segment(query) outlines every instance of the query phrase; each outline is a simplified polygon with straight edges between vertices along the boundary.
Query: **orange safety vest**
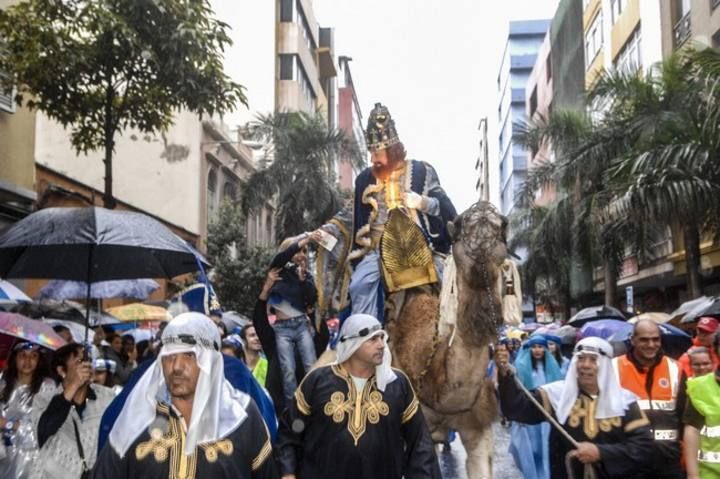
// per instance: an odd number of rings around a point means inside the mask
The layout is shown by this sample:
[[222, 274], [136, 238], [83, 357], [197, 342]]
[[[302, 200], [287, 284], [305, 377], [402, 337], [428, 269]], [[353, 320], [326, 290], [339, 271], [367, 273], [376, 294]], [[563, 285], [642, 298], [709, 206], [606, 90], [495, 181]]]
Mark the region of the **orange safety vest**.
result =
[[677, 363], [673, 359], [664, 356], [659, 364], [654, 368], [653, 381], [649, 392], [646, 388], [648, 371], [640, 371], [627, 355], [613, 358], [613, 366], [622, 387], [632, 392], [638, 396], [638, 405], [648, 416], [651, 421], [655, 440], [662, 441], [677, 441], [679, 437], [679, 431], [678, 416], [676, 412], [676, 402], [679, 385], [679, 369]]

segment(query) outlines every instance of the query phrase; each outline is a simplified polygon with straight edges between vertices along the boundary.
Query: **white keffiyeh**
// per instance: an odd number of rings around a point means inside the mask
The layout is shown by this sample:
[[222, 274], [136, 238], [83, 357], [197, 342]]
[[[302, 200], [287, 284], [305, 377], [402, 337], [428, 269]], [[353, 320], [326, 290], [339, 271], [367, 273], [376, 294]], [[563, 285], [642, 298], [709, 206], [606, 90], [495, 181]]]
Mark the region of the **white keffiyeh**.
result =
[[198, 445], [216, 441], [228, 435], [240, 426], [247, 416], [246, 408], [250, 399], [248, 395], [235, 389], [224, 377], [223, 361], [220, 349], [221, 340], [217, 326], [204, 314], [190, 312], [179, 315], [169, 322], [162, 335], [163, 346], [156, 361], [143, 375], [131, 392], [109, 436], [110, 445], [122, 458], [132, 444], [150, 425], [156, 417], [157, 402], [170, 402], [161, 361], [163, 356], [193, 352], [200, 370], [183, 452], [187, 455], [192, 455]]
[[362, 344], [376, 336], [381, 335], [383, 336], [384, 349], [383, 362], [376, 367], [376, 383], [379, 390], [384, 392], [386, 385], [397, 379], [397, 375], [391, 368], [392, 357], [387, 342], [387, 333], [383, 330], [379, 321], [373, 316], [366, 314], [353, 314], [346, 319], [343, 324], [340, 331], [340, 338], [337, 347], [337, 363], [340, 364], [346, 361], [360, 348]]
[[581, 340], [576, 344], [566, 377], [564, 381], [557, 381], [540, 387], [546, 391], [560, 425], [565, 423], [580, 393], [577, 376], [577, 363], [579, 355], [592, 354], [598, 357], [598, 375], [597, 379], [599, 388], [598, 403], [595, 413], [595, 419], [603, 419], [624, 416], [626, 409], [638, 398], [632, 393], [622, 388], [612, 365], [613, 349], [611, 345], [603, 339], [596, 337], [589, 337]]

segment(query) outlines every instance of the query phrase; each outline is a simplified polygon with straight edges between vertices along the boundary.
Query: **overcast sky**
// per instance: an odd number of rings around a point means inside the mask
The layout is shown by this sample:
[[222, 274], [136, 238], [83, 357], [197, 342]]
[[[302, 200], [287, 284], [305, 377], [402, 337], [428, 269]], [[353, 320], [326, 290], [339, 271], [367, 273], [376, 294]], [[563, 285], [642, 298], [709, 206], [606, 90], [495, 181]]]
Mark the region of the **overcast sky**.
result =
[[552, 18], [558, 0], [313, 0], [316, 17], [321, 26], [335, 28], [335, 53], [352, 57], [351, 69], [365, 121], [375, 102], [387, 104], [394, 118], [400, 136], [411, 158], [427, 161], [437, 168], [441, 182], [460, 212], [476, 201], [474, 164], [479, 154], [479, 132], [477, 128], [481, 117], [489, 116], [490, 159], [491, 199], [497, 204], [498, 193], [497, 126], [497, 75], [507, 36], [509, 19]]

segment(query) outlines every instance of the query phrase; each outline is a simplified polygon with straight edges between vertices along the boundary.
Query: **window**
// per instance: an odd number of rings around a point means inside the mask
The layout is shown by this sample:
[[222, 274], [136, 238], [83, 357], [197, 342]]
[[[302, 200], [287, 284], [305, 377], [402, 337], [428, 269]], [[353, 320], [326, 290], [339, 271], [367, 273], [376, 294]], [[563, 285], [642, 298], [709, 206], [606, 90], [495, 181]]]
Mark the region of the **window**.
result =
[[208, 175], [207, 194], [208, 222], [212, 220], [215, 216], [217, 209], [217, 185], [218, 182], [217, 177], [217, 173], [215, 169], [211, 169]]
[[[7, 93], [0, 89], [0, 111], [11, 113], [15, 113], [15, 104], [14, 99], [16, 91], [12, 89]], [[1, 71], [0, 76], [5, 76]]]
[[617, 21], [624, 9], [627, 0], [610, 0], [611, 14], [611, 21], [613, 25]]
[[546, 66], [545, 64], [546, 70], [546, 82], [549, 82], [552, 78], [552, 70], [551, 53], [549, 53], [546, 59]]
[[297, 73], [297, 80], [300, 86], [300, 89], [306, 101], [306, 110], [309, 112], [315, 112], [315, 107], [316, 95], [309, 78], [298, 56], [295, 56]]
[[603, 18], [602, 12], [600, 12], [593, 21], [585, 36], [585, 47], [586, 69], [588, 69], [593, 62], [595, 58], [602, 48], [603, 44], [602, 17]]
[[315, 42], [308, 22], [304, 12], [298, 0], [297, 6], [298, 18], [298, 22], [304, 38], [309, 49], [313, 53], [315, 52], [316, 48]]
[[223, 191], [223, 199], [228, 201], [235, 204], [237, 197], [237, 193], [235, 184], [229, 181], [224, 184]]
[[290, 54], [279, 54], [279, 74], [280, 80], [295, 80], [294, 73], [294, 55]]
[[531, 119], [534, 115], [537, 109], [538, 100], [537, 99], [537, 86], [535, 86], [531, 94], [529, 101], [530, 114], [529, 116]]
[[273, 218], [272, 214], [269, 210], [266, 214], [266, 225], [265, 223], [266, 229], [266, 244], [272, 244], [273, 239], [272, 236], [272, 226]]
[[691, 8], [691, 4], [690, 0], [675, 0], [676, 17], [676, 21], [678, 21], [684, 17], [690, 12]]
[[614, 63], [614, 68], [618, 71], [627, 73], [636, 72], [642, 67], [641, 50], [641, 33], [639, 27], [631, 36], [618, 54]]
[[281, 0], [280, 5], [280, 22], [294, 22], [294, 6], [295, 0]]

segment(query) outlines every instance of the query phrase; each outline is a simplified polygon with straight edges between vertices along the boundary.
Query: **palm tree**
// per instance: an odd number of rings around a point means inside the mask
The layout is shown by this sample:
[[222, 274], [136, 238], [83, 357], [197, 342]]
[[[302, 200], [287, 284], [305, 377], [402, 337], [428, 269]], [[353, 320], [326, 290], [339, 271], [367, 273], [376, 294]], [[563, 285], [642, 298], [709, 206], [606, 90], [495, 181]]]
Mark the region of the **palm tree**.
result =
[[[549, 273], [559, 266], [570, 268], [579, 266], [591, 269], [601, 265], [604, 271], [605, 305], [618, 306], [617, 282], [619, 269], [628, 249], [641, 257], [646, 254], [647, 236], [656, 231], [648, 222], [635, 223], [622, 216], [609, 216], [602, 214], [613, 199], [606, 172], [610, 165], [632, 146], [633, 139], [614, 115], [558, 110], [547, 119], [540, 117], [529, 123], [517, 125], [518, 132], [513, 139], [535, 153], [545, 143], [551, 143], [556, 160], [542, 159], [541, 166], [530, 170], [520, 197], [520, 204], [531, 210], [536, 209], [535, 194], [539, 189], [552, 185], [558, 190], [558, 199], [544, 211], [552, 218], [544, 221], [553, 226], [547, 233], [558, 242], [554, 252], [555, 262], [548, 262]], [[544, 235], [541, 230], [529, 235], [537, 240]], [[575, 258], [566, 265], [557, 258]], [[541, 249], [548, 250], [544, 239], [541, 243]], [[564, 234], [554, 231], [561, 228], [565, 230]]]
[[329, 130], [324, 118], [319, 114], [312, 115], [302, 112], [280, 112], [260, 117], [251, 126], [253, 136], [269, 145], [269, 152], [274, 159], [267, 167], [256, 172], [249, 178], [243, 194], [242, 203], [245, 212], [261, 206], [264, 202], [274, 199], [277, 205], [275, 221], [279, 238], [295, 235], [315, 228], [331, 218], [342, 206], [335, 179], [335, 159], [337, 155], [348, 155], [359, 167], [363, 160], [356, 144], [340, 130]]
[[571, 289], [572, 256], [566, 253], [572, 250], [573, 240], [572, 234], [573, 212], [572, 203], [568, 197], [564, 196], [546, 205], [530, 205], [517, 209], [511, 220], [511, 229], [513, 233], [509, 243], [511, 249], [526, 248], [527, 259], [521, 267], [523, 283], [529, 288], [528, 292], [540, 303], [548, 306], [552, 315], [555, 316], [554, 305], [561, 305], [566, 319], [570, 317]]
[[720, 210], [720, 52], [708, 49], [700, 52], [690, 51], [675, 54], [645, 76], [632, 79], [616, 74], [606, 74], [601, 77], [593, 95], [603, 101], [611, 102], [613, 114], [636, 141], [628, 154], [617, 157], [608, 170], [613, 198], [607, 209], [608, 215], [614, 218], [627, 217], [636, 222], [655, 220], [680, 229], [684, 239], [688, 294], [693, 298], [702, 295], [700, 269], [700, 240], [703, 232], [718, 231], [717, 217]]

